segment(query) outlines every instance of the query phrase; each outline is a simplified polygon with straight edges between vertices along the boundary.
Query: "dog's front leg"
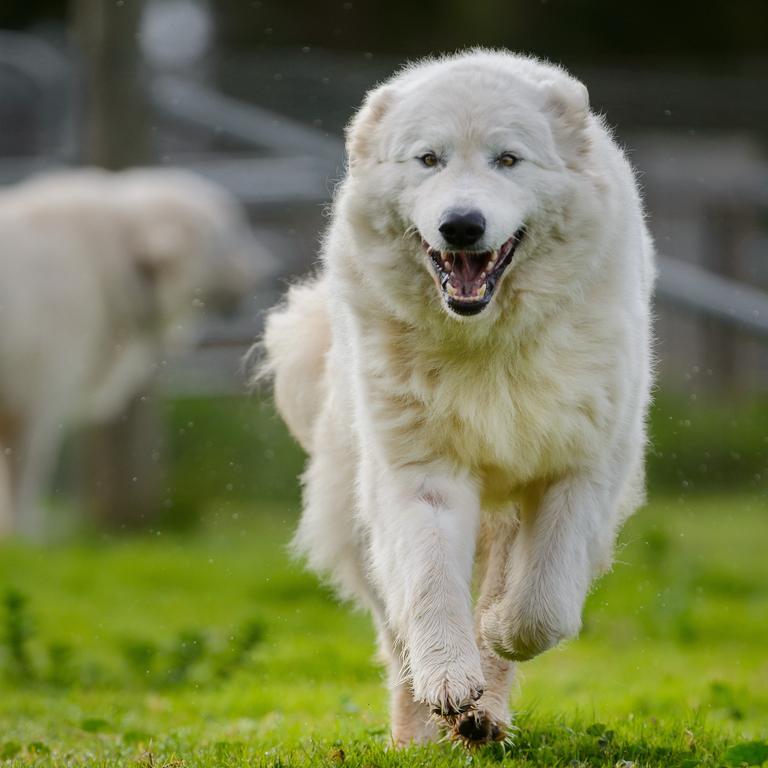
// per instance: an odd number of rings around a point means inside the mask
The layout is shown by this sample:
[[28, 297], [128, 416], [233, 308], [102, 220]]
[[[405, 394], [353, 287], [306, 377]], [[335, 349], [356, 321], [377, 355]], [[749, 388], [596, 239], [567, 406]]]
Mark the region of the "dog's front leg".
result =
[[412, 680], [414, 699], [427, 703], [438, 714], [451, 715], [468, 709], [481, 694], [484, 686], [479, 653], [474, 637], [470, 585], [479, 515], [478, 495], [469, 477], [459, 478], [443, 470], [406, 468], [382, 470], [380, 466], [371, 478], [367, 512], [372, 575], [385, 602], [389, 624], [405, 650], [406, 669]]
[[488, 646], [482, 637], [481, 620], [486, 610], [504, 595], [507, 565], [518, 527], [518, 515], [515, 507], [486, 514], [482, 520], [478, 544], [477, 571], [480, 581], [480, 589], [475, 610], [475, 621], [482, 668], [486, 683], [485, 690], [476, 707], [456, 720], [451, 730], [451, 737], [469, 746], [477, 746], [481, 744], [507, 738], [510, 724], [509, 697], [516, 665], [511, 661], [500, 657]]
[[615, 501], [609, 487], [594, 478], [579, 476], [565, 479], [548, 487], [524, 504], [518, 533], [510, 552], [504, 594], [483, 613], [482, 634], [486, 643], [503, 658], [520, 661], [529, 659], [567, 638], [576, 635], [580, 629], [583, 604], [593, 578], [609, 563], [616, 527], [612, 507]]

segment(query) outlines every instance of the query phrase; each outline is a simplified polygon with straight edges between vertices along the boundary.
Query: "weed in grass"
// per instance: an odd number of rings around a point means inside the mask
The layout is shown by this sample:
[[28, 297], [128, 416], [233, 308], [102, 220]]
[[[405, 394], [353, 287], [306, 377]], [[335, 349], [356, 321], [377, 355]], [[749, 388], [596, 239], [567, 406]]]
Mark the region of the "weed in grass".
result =
[[197, 630], [186, 630], [180, 632], [170, 654], [170, 662], [167, 668], [165, 682], [171, 685], [179, 685], [188, 681], [191, 671], [195, 664], [201, 661], [207, 653], [207, 646], [204, 634]]
[[239, 632], [229, 638], [229, 647], [218, 657], [215, 667], [216, 674], [224, 680], [229, 677], [246, 663], [249, 655], [254, 648], [265, 639], [265, 626], [260, 620], [252, 620], [245, 623], [241, 628]]
[[[117, 649], [125, 662], [126, 682], [156, 688], [185, 686], [195, 677], [195, 682], [224, 680], [246, 665], [254, 648], [263, 641], [265, 634], [264, 623], [251, 618], [236, 633], [227, 633], [225, 642], [221, 633], [190, 629], [180, 631], [171, 643], [163, 647], [153, 640], [129, 638], [119, 641]], [[43, 655], [37, 654], [40, 664], [33, 664], [32, 645], [44, 642], [43, 638], [38, 637], [30, 616], [28, 597], [15, 590], [8, 590], [4, 595], [0, 647], [4, 670], [9, 681], [18, 684], [40, 683], [63, 688], [76, 686], [87, 688], [116, 682], [113, 674], [106, 673], [100, 662], [94, 659], [83, 658], [76, 664], [73, 645], [56, 640], [48, 641], [44, 647], [46, 664], [42, 665]]]
[[41, 741], [33, 741], [27, 745], [27, 752], [32, 756], [47, 756], [51, 754], [51, 750], [48, 745]]
[[728, 767], [739, 768], [743, 766], [762, 766], [768, 759], [768, 743], [764, 742], [753, 741], [738, 744], [730, 747], [723, 756], [723, 760]]
[[65, 687], [70, 685], [75, 681], [77, 674], [74, 664], [74, 650], [71, 645], [58, 641], [52, 641], [47, 644], [48, 668], [47, 677], [47, 681], [54, 686]]
[[26, 596], [14, 589], [10, 589], [5, 592], [3, 603], [3, 629], [2, 640], [7, 652], [7, 671], [10, 677], [23, 681], [31, 681], [35, 676], [28, 645], [33, 633], [33, 625], [28, 612]]
[[11, 760], [21, 753], [22, 749], [22, 745], [17, 741], [6, 741], [0, 745], [0, 759], [5, 760]]
[[94, 717], [83, 719], [80, 725], [80, 728], [87, 733], [96, 733], [106, 731], [109, 727], [109, 723], [102, 718]]
[[135, 639], [125, 639], [120, 647], [132, 678], [139, 680], [153, 680], [155, 673], [155, 662], [160, 650], [153, 640]]
[[239, 631], [229, 635], [226, 644], [217, 639], [217, 634], [196, 629], [188, 629], [180, 631], [173, 642], [167, 647], [161, 647], [154, 640], [132, 639], [124, 640], [120, 646], [129, 674], [134, 681], [156, 688], [183, 686], [194, 679], [196, 683], [207, 680], [225, 680], [248, 663], [250, 652], [264, 639], [265, 631], [262, 621], [253, 619], [244, 623]]
[[184, 760], [174, 757], [172, 757], [166, 760], [157, 758], [154, 753], [148, 750], [142, 757], [138, 764], [138, 768], [184, 768], [185, 764]]
[[712, 681], [709, 686], [709, 704], [713, 710], [719, 710], [731, 719], [738, 721], [744, 719], [745, 712], [739, 702], [739, 698], [731, 685], [721, 681]]

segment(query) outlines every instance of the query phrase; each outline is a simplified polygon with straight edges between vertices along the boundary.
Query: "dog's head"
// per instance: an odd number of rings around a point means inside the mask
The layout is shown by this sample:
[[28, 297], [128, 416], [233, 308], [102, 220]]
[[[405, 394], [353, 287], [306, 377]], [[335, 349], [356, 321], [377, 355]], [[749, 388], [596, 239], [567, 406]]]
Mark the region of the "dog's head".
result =
[[479, 52], [415, 65], [370, 93], [346, 132], [350, 171], [342, 196], [356, 229], [369, 232], [370, 249], [359, 257], [367, 260], [388, 300], [425, 301], [424, 290], [440, 298], [443, 309], [452, 317], [485, 316], [515, 281], [511, 274], [536, 251], [569, 237], [566, 211], [578, 195], [577, 177], [584, 171], [590, 151], [588, 95], [583, 85], [558, 68], [538, 61], [503, 53]]
[[235, 199], [223, 189], [193, 174], [181, 170], [139, 169], [116, 175], [117, 198], [128, 221], [131, 252], [137, 267], [154, 293], [159, 323], [171, 331], [175, 328], [188, 335], [191, 318], [205, 307], [220, 312], [231, 312], [253, 287], [261, 265], [268, 261], [268, 256], [252, 236], [243, 211]]

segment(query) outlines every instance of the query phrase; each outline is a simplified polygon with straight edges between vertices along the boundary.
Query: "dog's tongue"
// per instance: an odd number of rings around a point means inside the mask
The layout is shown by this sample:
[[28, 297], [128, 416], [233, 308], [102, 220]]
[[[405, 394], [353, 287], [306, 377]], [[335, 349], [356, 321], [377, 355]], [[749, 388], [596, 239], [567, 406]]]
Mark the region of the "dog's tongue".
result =
[[462, 296], [471, 296], [475, 291], [479, 282], [479, 278], [488, 260], [488, 255], [483, 253], [471, 252], [462, 251], [453, 254], [454, 259], [451, 280], [454, 286]]

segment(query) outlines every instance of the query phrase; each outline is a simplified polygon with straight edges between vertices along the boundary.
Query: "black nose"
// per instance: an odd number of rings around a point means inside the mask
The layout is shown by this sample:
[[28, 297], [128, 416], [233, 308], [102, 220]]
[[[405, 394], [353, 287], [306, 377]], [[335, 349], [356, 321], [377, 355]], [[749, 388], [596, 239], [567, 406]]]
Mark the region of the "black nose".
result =
[[453, 246], [461, 248], [474, 245], [484, 235], [486, 223], [484, 217], [477, 209], [467, 211], [448, 211], [444, 216], [440, 225], [439, 230], [446, 242]]

